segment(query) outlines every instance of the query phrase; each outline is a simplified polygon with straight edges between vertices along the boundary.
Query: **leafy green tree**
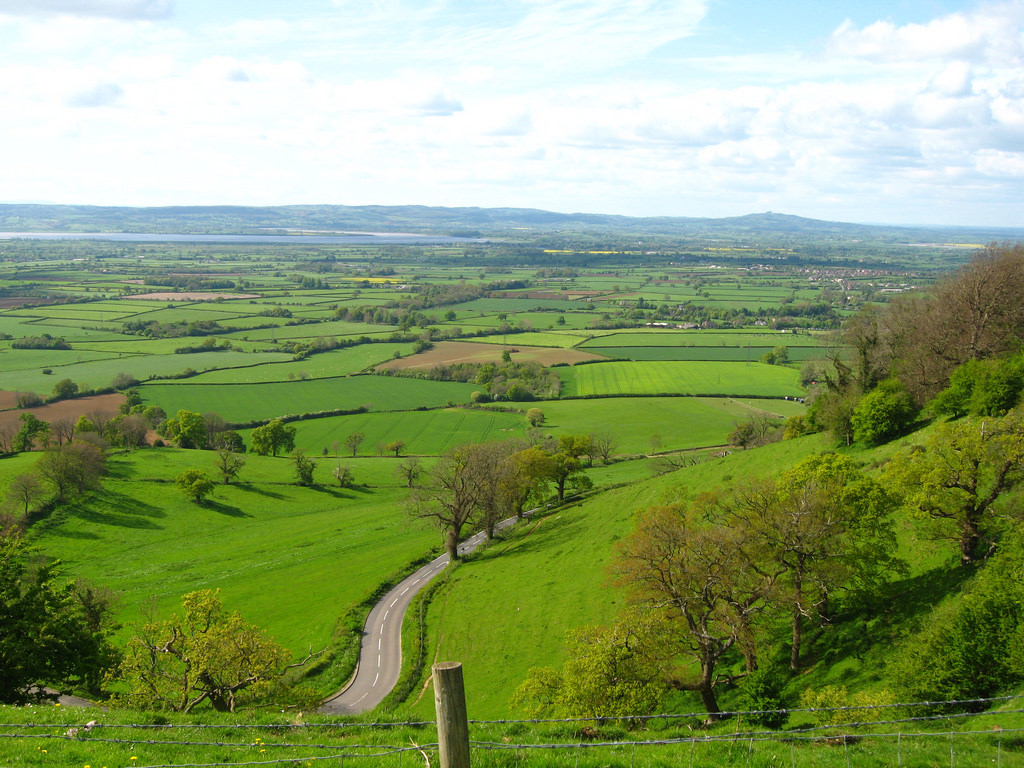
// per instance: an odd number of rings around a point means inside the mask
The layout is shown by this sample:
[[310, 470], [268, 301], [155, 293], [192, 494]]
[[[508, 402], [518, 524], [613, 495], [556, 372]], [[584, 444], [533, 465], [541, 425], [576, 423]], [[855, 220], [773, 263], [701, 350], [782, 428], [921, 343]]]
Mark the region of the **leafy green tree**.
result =
[[366, 437], [365, 433], [357, 431], [347, 436], [344, 442], [345, 446], [350, 450], [353, 457], [355, 457], [360, 446]]
[[405, 441], [399, 439], [387, 444], [386, 449], [389, 452], [393, 452], [396, 458], [400, 456], [405, 447]]
[[618, 581], [628, 589], [631, 601], [650, 610], [664, 610], [682, 649], [698, 666], [696, 678], [671, 677], [669, 683], [672, 688], [697, 691], [709, 716], [712, 720], [721, 712], [715, 690], [715, 671], [725, 654], [742, 642], [756, 613], [762, 610], [779, 574], [777, 569], [759, 567], [759, 560], [747, 556], [746, 551], [752, 544], [741, 527], [707, 524], [705, 510], [698, 506], [671, 505], [648, 510], [640, 516], [633, 532], [620, 544], [614, 568]]
[[535, 428], [541, 426], [545, 420], [545, 416], [543, 412], [540, 408], [531, 408], [526, 411], [525, 417], [527, 422], [530, 426]]
[[217, 451], [217, 456], [216, 465], [221, 475], [224, 484], [228, 484], [233, 480], [237, 479], [239, 473], [245, 464], [245, 457], [226, 448], [222, 448]]
[[43, 499], [46, 494], [37, 474], [29, 472], [17, 475], [11, 481], [8, 486], [5, 499], [8, 503], [14, 505], [19, 505], [23, 507], [23, 514], [27, 517], [33, 504]]
[[560, 672], [547, 668], [533, 668], [514, 694], [513, 705], [526, 711], [530, 717], [560, 717], [597, 720], [642, 715], [655, 711], [669, 690], [656, 654], [664, 645], [664, 623], [657, 620], [657, 613], [631, 617], [608, 627], [587, 627], [570, 632], [566, 644], [568, 659]]
[[87, 442], [76, 442], [47, 449], [37, 462], [35, 468], [39, 475], [53, 486], [58, 502], [66, 500], [70, 492], [83, 493], [88, 490], [99, 488], [106, 466], [106, 457], [100, 447]]
[[22, 704], [41, 701], [54, 697], [44, 691], [43, 686], [64, 687], [80, 684], [90, 685], [102, 677], [104, 669], [116, 661], [113, 649], [109, 642], [108, 626], [104, 622], [91, 623], [75, 593], [74, 586], [61, 580], [57, 561], [32, 566], [32, 552], [21, 538], [5, 536], [0, 539], [0, 603], [3, 607], [3, 619], [0, 623], [0, 702], [7, 704]]
[[957, 418], [969, 414], [980, 416], [1003, 416], [1020, 402], [1024, 384], [1024, 358], [1019, 355], [1000, 359], [969, 360], [958, 367], [950, 374], [949, 385], [937, 395], [931, 404], [934, 411]]
[[68, 377], [57, 382], [53, 389], [51, 400], [60, 400], [67, 399], [77, 396], [80, 387]]
[[891, 379], [882, 382], [873, 390], [862, 397], [853, 409], [849, 418], [854, 440], [877, 444], [888, 441], [907, 430], [913, 424], [917, 410], [910, 395], [899, 380]]
[[182, 597], [182, 613], [165, 620], [150, 620], [140, 627], [129, 642], [117, 675], [128, 685], [128, 692], [116, 699], [116, 703], [136, 708], [189, 712], [206, 702], [218, 711], [231, 712], [246, 704], [287, 702], [292, 696], [282, 678], [287, 670], [301, 664], [289, 664], [289, 652], [270, 640], [257, 628], [244, 622], [238, 613], [229, 613], [223, 606], [216, 591], [199, 590]]
[[178, 424], [178, 430], [176, 438], [180, 447], [187, 448], [204, 449], [207, 445], [207, 439], [208, 435], [206, 422], [201, 414], [183, 409], [177, 412], [176, 417]]
[[31, 451], [37, 445], [45, 445], [48, 440], [50, 429], [49, 424], [37, 418], [34, 414], [25, 412], [18, 417], [21, 425], [13, 440], [12, 447], [15, 452]]
[[314, 483], [313, 478], [315, 467], [315, 462], [305, 455], [305, 451], [298, 449], [292, 455], [293, 463], [297, 484], [303, 486], [312, 486]]
[[270, 454], [276, 457], [279, 452], [290, 452], [294, 450], [296, 429], [293, 425], [285, 424], [280, 418], [271, 420], [268, 424], [252, 430], [251, 437], [252, 451], [263, 456]]
[[966, 586], [961, 600], [936, 608], [919, 629], [904, 639], [887, 670], [900, 693], [916, 701], [938, 701], [989, 697], [1014, 691], [1024, 680], [1024, 531], [1018, 528]]
[[1018, 508], [1003, 503], [1004, 498], [1024, 476], [1024, 411], [1016, 409], [1001, 418], [985, 418], [939, 425], [929, 436], [924, 445], [892, 459], [887, 466], [887, 478], [904, 492], [907, 505], [921, 517], [932, 521], [936, 525], [938, 536], [956, 541], [961, 563], [965, 565], [984, 559], [995, 551], [1000, 534], [1010, 519], [1021, 516]]
[[900, 500], [880, 484], [860, 473], [852, 459], [834, 454], [823, 454], [805, 459], [783, 474], [778, 480], [740, 486], [734, 494], [722, 500], [721, 514], [729, 526], [763, 547], [764, 569], [774, 570], [788, 588], [776, 590], [775, 603], [788, 606], [791, 618], [791, 668], [799, 668], [805, 619], [818, 615], [836, 590], [850, 585], [868, 589], [889, 572], [899, 572], [903, 565], [894, 557], [896, 540], [890, 517]]
[[175, 482], [181, 492], [198, 504], [202, 503], [205, 498], [214, 490], [215, 484], [204, 471], [197, 469], [187, 469], [175, 478]]

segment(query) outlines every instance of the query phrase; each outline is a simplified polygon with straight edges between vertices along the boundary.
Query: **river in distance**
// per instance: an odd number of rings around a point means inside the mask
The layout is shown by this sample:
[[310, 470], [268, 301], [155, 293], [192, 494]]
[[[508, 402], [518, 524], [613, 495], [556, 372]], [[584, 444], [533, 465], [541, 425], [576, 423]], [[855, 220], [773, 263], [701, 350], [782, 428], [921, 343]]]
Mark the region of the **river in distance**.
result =
[[399, 245], [403, 244], [434, 245], [465, 243], [481, 243], [483, 239], [397, 233], [349, 232], [326, 234], [199, 234], [177, 233], [64, 233], [42, 232], [0, 232], [0, 240], [89, 240], [132, 243], [161, 242], [240, 244], [338, 245]]

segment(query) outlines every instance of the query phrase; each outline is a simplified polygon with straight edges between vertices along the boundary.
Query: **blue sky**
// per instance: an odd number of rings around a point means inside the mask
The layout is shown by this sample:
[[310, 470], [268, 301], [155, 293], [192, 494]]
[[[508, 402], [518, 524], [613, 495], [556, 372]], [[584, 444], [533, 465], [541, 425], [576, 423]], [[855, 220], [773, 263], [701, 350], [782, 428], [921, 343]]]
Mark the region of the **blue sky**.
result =
[[0, 0], [0, 200], [110, 205], [319, 203], [508, 206], [646, 216], [728, 216], [768, 210], [832, 220], [891, 223], [1024, 226], [1024, 0], [981, 2], [945, 0], [792, 0], [782, 3], [748, 0], [217, 0]]

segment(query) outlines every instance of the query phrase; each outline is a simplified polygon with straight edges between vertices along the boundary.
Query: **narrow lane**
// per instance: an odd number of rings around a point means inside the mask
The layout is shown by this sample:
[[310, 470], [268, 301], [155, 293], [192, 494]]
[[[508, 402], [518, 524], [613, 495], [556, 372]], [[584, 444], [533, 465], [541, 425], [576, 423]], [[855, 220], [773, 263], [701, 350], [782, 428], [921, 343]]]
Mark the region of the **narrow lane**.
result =
[[[371, 610], [364, 625], [357, 671], [347, 686], [324, 702], [319, 711], [332, 714], [357, 714], [377, 707], [397, 683], [401, 668], [401, 628], [405, 613], [414, 596], [448, 565], [449, 557], [445, 553], [407, 577], [385, 594]], [[486, 538], [485, 532], [481, 531], [460, 544], [458, 548], [460, 556], [474, 551]], [[501, 530], [515, 524], [518, 518], [509, 518], [497, 524], [496, 529]]]

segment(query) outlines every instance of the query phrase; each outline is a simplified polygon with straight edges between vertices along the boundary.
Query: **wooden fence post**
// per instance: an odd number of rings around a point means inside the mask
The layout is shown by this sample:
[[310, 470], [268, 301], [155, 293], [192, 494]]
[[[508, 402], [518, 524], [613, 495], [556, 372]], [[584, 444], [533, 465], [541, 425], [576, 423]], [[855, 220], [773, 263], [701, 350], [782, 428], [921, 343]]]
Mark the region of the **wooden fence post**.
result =
[[468, 723], [462, 667], [460, 662], [445, 662], [432, 666], [436, 717], [441, 768], [470, 768], [470, 755]]

